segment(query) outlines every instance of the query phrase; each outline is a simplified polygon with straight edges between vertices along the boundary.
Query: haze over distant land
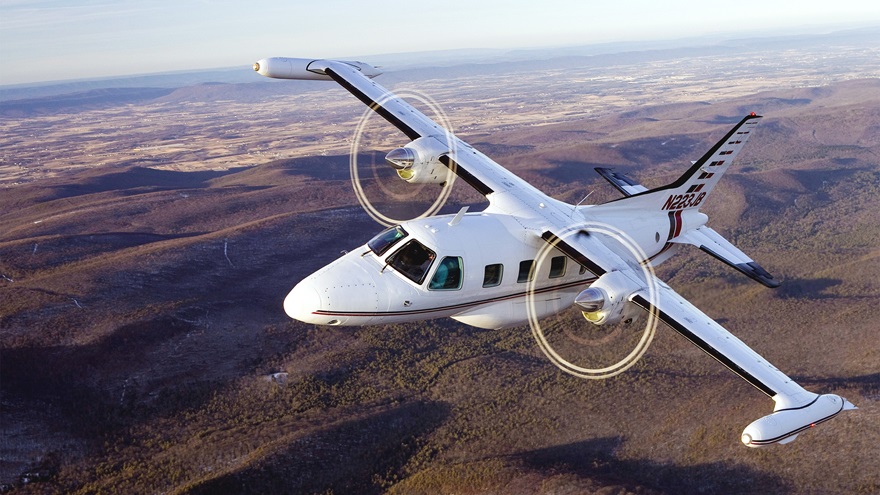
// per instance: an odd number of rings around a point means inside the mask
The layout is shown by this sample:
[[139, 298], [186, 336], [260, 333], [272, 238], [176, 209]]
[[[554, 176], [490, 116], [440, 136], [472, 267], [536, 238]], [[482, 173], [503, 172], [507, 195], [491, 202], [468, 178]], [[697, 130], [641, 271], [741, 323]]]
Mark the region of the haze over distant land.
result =
[[[20, 183], [98, 164], [130, 163], [177, 170], [221, 169], [262, 163], [267, 156], [288, 157], [347, 152], [351, 129], [344, 125], [363, 111], [343, 96], [317, 106], [317, 94], [344, 94], [334, 83], [270, 80], [256, 75], [249, 66], [236, 69], [134, 77], [4, 89], [0, 112], [0, 184]], [[846, 31], [824, 35], [725, 40], [685, 47], [652, 43], [613, 44], [558, 50], [535, 50], [476, 56], [465, 64], [460, 53], [435, 53], [424, 59], [401, 59], [401, 65], [374, 62], [388, 70], [377, 80], [389, 87], [412, 87], [431, 97], [448, 113], [457, 132], [492, 131], [496, 122], [504, 122], [505, 128], [570, 121], [629, 110], [641, 105], [695, 100], [707, 102], [773, 88], [815, 86], [852, 79], [880, 77], [880, 28]], [[314, 139], [316, 125], [329, 119], [341, 126], [321, 130], [322, 139]], [[252, 123], [260, 116], [273, 118], [262, 127]], [[389, 131], [382, 141], [393, 146], [396, 134]], [[486, 98], [493, 91], [501, 91], [507, 98]], [[38, 136], [43, 147], [34, 147], [30, 136]], [[265, 133], [265, 125], [271, 125], [274, 131]]]
[[[691, 35], [686, 31], [664, 39], [631, 38], [625, 41], [596, 42], [585, 44], [570, 44], [547, 47], [525, 45], [517, 48], [464, 48], [377, 54], [315, 53], [307, 47], [290, 48], [289, 43], [267, 44], [259, 49], [235, 59], [232, 67], [216, 66], [183, 67], [176, 70], [147, 73], [142, 65], [135, 66], [130, 73], [116, 73], [111, 76], [83, 74], [77, 77], [65, 72], [53, 72], [54, 76], [36, 80], [18, 81], [11, 77], [17, 70], [11, 65], [0, 74], [5, 75], [0, 81], [0, 100], [14, 98], [20, 93], [15, 90], [33, 87], [55, 87], [59, 89], [69, 83], [85, 88], [130, 86], [136, 84], [159, 85], [165, 87], [208, 81], [231, 82], [246, 82], [253, 79], [240, 71], [256, 60], [268, 56], [314, 57], [323, 56], [367, 61], [372, 64], [396, 69], [476, 63], [495, 63], [572, 56], [585, 56], [639, 51], [721, 46], [735, 46], [743, 40], [750, 40], [756, 49], [762, 41], [774, 46], [783, 40], [803, 45], [832, 42], [847, 37], [847, 44], [860, 39], [869, 44], [880, 35], [880, 11], [877, 20], [874, 24], [842, 28], [827, 26], [782, 30], [717, 32], [707, 35]], [[27, 60], [25, 67], [35, 65], [35, 60]], [[409, 45], [394, 48], [413, 48]]]
[[[880, 293], [880, 40], [876, 28], [821, 35], [729, 39], [685, 45], [652, 43], [465, 55], [459, 52], [367, 60], [388, 67], [379, 83], [436, 101], [459, 136], [553, 197], [572, 203], [610, 201], [621, 195], [593, 172], [594, 167], [612, 167], [653, 188], [672, 181], [750, 111], [764, 116], [751, 139], [704, 206], [711, 225], [784, 282], [777, 290], [766, 289], [697, 250], [685, 251], [659, 269], [669, 284], [808, 389], [845, 396], [860, 408], [803, 433], [790, 445], [755, 452], [739, 443], [742, 427], [772, 411], [772, 401], [664, 326], [638, 365], [611, 380], [586, 382], [562, 373], [541, 354], [528, 327], [486, 332], [447, 320], [364, 328], [312, 327], [285, 317], [282, 298], [299, 280], [366, 241], [380, 229], [360, 208], [350, 183], [349, 156], [355, 126], [366, 110], [356, 98], [333, 83], [264, 80], [251, 71], [251, 56], [239, 68], [1, 89], [0, 126], [0, 492], [65, 494], [116, 493], [412, 493], [823, 494], [880, 492], [880, 349], [877, 345], [877, 310]], [[371, 113], [357, 156], [364, 172], [366, 193], [384, 212], [403, 217], [434, 198], [429, 187], [402, 205], [393, 196], [414, 191], [383, 164], [383, 155], [408, 139]], [[562, 314], [552, 338], [593, 367], [618, 360], [638, 334], [591, 326], [573, 309]], [[485, 199], [457, 180], [444, 213], [482, 209]]]
[[21, 0], [0, 3], [0, 56], [5, 70], [0, 71], [0, 84], [121, 76], [130, 74], [202, 69], [235, 65], [272, 55], [327, 57], [479, 48], [508, 50], [534, 46], [555, 47], [626, 41], [666, 40], [693, 37], [769, 36], [799, 34], [820, 34], [839, 29], [880, 25], [880, 5], [862, 0], [800, 0], [795, 9], [788, 3], [757, 0], [739, 0], [734, 8], [711, 8], [695, 0], [669, 0], [663, 3], [646, 0], [592, 3], [575, 0], [555, 0], [548, 4], [526, 0], [447, 0], [415, 6], [401, 0], [375, 0], [367, 4], [354, 0], [333, 0], [310, 3], [269, 0], [254, 3], [223, 1], [194, 2], [163, 0], [142, 3], [74, 0], [64, 2]]

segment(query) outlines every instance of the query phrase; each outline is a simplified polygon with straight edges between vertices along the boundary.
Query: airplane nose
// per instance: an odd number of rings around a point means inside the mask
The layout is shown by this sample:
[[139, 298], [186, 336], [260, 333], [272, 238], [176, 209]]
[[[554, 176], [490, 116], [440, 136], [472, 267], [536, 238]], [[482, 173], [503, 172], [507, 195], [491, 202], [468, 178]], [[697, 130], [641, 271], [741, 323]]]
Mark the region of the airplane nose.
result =
[[307, 323], [313, 323], [313, 312], [321, 309], [322, 300], [319, 294], [310, 283], [301, 282], [294, 287], [286, 297], [283, 304], [285, 313], [292, 318]]
[[284, 300], [284, 312], [292, 318], [307, 323], [318, 325], [346, 325], [350, 326], [370, 324], [380, 313], [389, 311], [389, 297], [387, 293], [379, 291], [380, 266], [373, 261], [366, 260], [357, 252], [351, 252], [335, 261], [301, 281], [290, 291]]

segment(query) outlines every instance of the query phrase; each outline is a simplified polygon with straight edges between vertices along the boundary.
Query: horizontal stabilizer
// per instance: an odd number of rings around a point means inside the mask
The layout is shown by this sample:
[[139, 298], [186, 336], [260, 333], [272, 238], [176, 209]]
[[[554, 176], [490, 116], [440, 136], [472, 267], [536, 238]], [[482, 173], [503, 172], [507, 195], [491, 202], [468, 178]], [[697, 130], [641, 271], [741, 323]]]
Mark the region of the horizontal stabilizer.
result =
[[648, 189], [632, 179], [625, 175], [620, 173], [614, 172], [613, 169], [597, 167], [594, 170], [607, 180], [617, 189], [627, 197], [642, 192], [647, 191]]
[[690, 244], [698, 247], [705, 252], [729, 265], [756, 281], [768, 287], [773, 288], [779, 287], [781, 283], [743, 252], [711, 228], [703, 226], [673, 239], [672, 242]]

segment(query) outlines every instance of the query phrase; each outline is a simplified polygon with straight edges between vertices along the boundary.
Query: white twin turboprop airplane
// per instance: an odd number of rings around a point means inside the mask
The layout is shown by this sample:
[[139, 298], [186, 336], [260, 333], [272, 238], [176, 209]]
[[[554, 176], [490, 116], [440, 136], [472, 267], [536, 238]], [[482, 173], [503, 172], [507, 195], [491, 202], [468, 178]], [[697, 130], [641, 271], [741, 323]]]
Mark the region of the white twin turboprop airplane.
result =
[[576, 304], [590, 322], [600, 325], [632, 320], [643, 311], [662, 321], [775, 401], [774, 412], [749, 424], [742, 433], [742, 442], [751, 448], [793, 441], [798, 434], [855, 406], [837, 395], [808, 392], [653, 275], [650, 267], [668, 259], [682, 243], [694, 245], [769, 288], [780, 285], [767, 271], [705, 224], [709, 218], [698, 210], [748, 139], [761, 117], [753, 113], [743, 119], [673, 183], [651, 190], [607, 169], [596, 169], [626, 197], [600, 205], [570, 205], [551, 198], [455, 136], [372, 80], [381, 71], [361, 62], [268, 57], [253, 65], [262, 76], [285, 79], [334, 80], [405, 134], [412, 142], [387, 154], [386, 161], [409, 183], [434, 183], [448, 186], [454, 177], [463, 180], [487, 198], [490, 205], [483, 212], [436, 216], [405, 221], [378, 234], [363, 247], [347, 254], [298, 283], [284, 300], [284, 310], [294, 319], [318, 325], [359, 325], [410, 322], [447, 316], [471, 326], [491, 329], [526, 324]]

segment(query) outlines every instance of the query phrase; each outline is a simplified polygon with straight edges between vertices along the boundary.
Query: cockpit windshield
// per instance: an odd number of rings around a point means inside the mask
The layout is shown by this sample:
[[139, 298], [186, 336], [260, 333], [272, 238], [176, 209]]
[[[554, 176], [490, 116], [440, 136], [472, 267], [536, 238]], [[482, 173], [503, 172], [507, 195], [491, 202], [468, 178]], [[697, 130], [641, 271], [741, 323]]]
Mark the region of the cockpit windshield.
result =
[[390, 249], [389, 248], [408, 235], [406, 231], [400, 226], [394, 226], [378, 234], [367, 243], [369, 248], [378, 256], [381, 256]]
[[417, 284], [421, 285], [436, 256], [434, 252], [426, 247], [416, 240], [411, 240], [395, 253], [388, 257], [387, 263], [399, 272]]

